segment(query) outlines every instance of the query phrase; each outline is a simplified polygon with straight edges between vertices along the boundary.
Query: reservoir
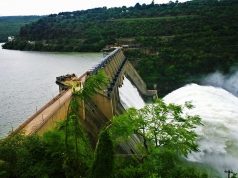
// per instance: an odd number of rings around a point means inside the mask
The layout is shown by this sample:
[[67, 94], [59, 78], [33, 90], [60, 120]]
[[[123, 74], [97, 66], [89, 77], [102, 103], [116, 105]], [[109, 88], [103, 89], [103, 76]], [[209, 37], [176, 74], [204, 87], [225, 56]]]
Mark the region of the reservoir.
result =
[[0, 43], [0, 137], [7, 135], [10, 131], [14, 129], [27, 119], [27, 118], [33, 114], [56, 95], [58, 94], [58, 87], [55, 82], [57, 76], [74, 73], [79, 76], [98, 63], [103, 58], [102, 53], [59, 53], [37, 52], [33, 52], [9, 50], [2, 49]]

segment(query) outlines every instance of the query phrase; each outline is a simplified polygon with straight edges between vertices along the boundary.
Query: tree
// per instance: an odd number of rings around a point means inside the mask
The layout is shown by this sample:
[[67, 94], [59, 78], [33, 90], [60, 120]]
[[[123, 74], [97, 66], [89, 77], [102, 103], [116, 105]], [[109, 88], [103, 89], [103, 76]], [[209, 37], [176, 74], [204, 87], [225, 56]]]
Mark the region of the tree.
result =
[[0, 177], [60, 177], [66, 177], [62, 168], [63, 162], [63, 154], [65, 150], [63, 139], [60, 139], [56, 134], [52, 134], [48, 133], [47, 139], [45, 139], [35, 135], [29, 136], [17, 135], [0, 140]]
[[101, 133], [97, 144], [95, 157], [92, 168], [91, 173], [92, 171], [91, 176], [93, 178], [109, 178], [112, 176], [113, 166], [113, 158], [114, 154], [113, 149], [113, 145], [112, 141], [108, 132], [108, 130], [104, 129]]
[[[86, 174], [85, 170], [89, 167], [91, 163], [83, 162], [91, 156], [92, 149], [91, 151], [89, 143], [88, 138], [81, 124], [80, 117], [80, 108], [83, 100], [88, 99], [94, 95], [98, 90], [102, 90], [107, 84], [107, 79], [103, 71], [98, 71], [97, 74], [90, 75], [85, 82], [83, 87], [79, 88], [73, 87], [72, 97], [69, 106], [67, 116], [65, 123], [65, 144], [66, 148], [65, 163], [65, 167], [68, 178], [69, 177], [77, 175], [84, 175]], [[73, 141], [73, 145], [71, 144]]]
[[136, 8], [134, 9], [140, 10], [141, 8], [141, 7], [140, 3], [136, 3], [134, 7]]
[[197, 126], [201, 124], [201, 120], [199, 116], [190, 116], [184, 113], [184, 109], [191, 109], [192, 107], [191, 103], [187, 102], [184, 106], [181, 106], [173, 104], [166, 104], [161, 100], [157, 100], [154, 104], [147, 105], [143, 108], [139, 110], [134, 109], [130, 109], [123, 114], [113, 119], [111, 131], [112, 137], [116, 138], [117, 144], [123, 141], [131, 135], [135, 133], [139, 135], [143, 138], [145, 148], [149, 151], [154, 148], [158, 149], [167, 147], [171, 150], [174, 150], [178, 153], [186, 156], [189, 152], [194, 151], [198, 151], [198, 146], [196, 142], [197, 135], [193, 129]]
[[139, 110], [132, 108], [128, 110], [123, 114], [113, 118], [110, 130], [111, 138], [113, 138], [115, 146], [130, 141], [132, 135], [136, 134], [141, 141], [137, 146], [138, 150], [141, 155], [130, 157], [135, 160], [128, 164], [128, 162], [124, 168], [125, 161], [123, 161], [121, 165], [117, 165], [117, 169], [121, 169], [120, 171], [119, 177], [127, 177], [127, 175], [135, 175], [131, 177], [156, 177], [183, 177], [194, 178], [206, 177], [207, 175], [195, 169], [182, 161], [182, 156], [186, 156], [190, 151], [198, 151], [198, 146], [196, 142], [197, 135], [193, 129], [197, 126], [201, 124], [201, 120], [199, 116], [189, 116], [183, 111], [186, 109], [191, 109], [192, 105], [188, 102], [183, 106], [172, 104], [166, 104], [161, 100], [157, 100], [154, 104], [147, 105], [143, 108]]

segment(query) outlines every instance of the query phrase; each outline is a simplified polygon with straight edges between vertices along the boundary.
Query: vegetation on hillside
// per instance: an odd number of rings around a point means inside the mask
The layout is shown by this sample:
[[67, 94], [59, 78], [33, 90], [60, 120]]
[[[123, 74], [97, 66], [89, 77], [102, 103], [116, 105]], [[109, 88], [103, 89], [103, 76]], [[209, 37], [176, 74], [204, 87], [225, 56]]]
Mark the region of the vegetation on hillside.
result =
[[64, 12], [47, 16], [35, 22], [22, 27], [16, 40], [5, 44], [3, 48], [27, 50], [62, 51], [99, 51], [107, 45], [111, 44], [128, 45], [132, 47], [139, 47], [139, 50], [128, 50], [126, 55], [134, 65], [151, 89], [156, 84], [160, 95], [162, 96], [183, 85], [188, 82], [195, 81], [201, 75], [220, 70], [224, 72], [228, 72], [230, 67], [237, 64], [238, 58], [238, 1], [234, 0], [194, 0], [182, 3], [176, 2], [170, 2], [167, 4], [137, 4], [133, 7], [105, 8], [107, 7], [71, 12]]
[[1, 17], [0, 18], [0, 42], [6, 42], [8, 40], [8, 36], [15, 36], [19, 34], [20, 30], [20, 28], [29, 23], [35, 22], [36, 21], [42, 17], [38, 16], [3, 16]]

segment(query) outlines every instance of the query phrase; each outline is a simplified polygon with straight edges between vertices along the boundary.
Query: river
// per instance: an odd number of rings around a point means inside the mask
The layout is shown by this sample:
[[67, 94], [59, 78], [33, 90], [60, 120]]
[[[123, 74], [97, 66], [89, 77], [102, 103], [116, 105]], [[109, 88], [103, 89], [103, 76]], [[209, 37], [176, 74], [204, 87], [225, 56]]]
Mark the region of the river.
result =
[[53, 97], [58, 94], [58, 87], [55, 83], [56, 77], [70, 73], [74, 73], [80, 75], [98, 63], [103, 58], [102, 53], [59, 53], [37, 52], [32, 52], [9, 50], [5, 50], [0, 47], [0, 137], [4, 136], [10, 131], [18, 126]]

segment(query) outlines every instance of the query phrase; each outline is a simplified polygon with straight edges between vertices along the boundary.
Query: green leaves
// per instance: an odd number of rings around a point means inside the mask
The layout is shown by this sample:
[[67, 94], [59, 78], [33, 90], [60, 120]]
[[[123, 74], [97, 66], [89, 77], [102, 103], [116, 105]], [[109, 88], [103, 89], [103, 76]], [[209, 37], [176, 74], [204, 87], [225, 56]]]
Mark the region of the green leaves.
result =
[[[86, 133], [81, 123], [80, 119], [80, 108], [83, 101], [84, 100], [88, 99], [93, 96], [96, 92], [101, 90], [105, 87], [107, 83], [107, 79], [103, 71], [98, 71], [97, 75], [90, 75], [86, 80], [82, 88], [81, 87], [78, 91], [77, 88], [73, 88], [72, 98], [69, 105], [67, 116], [65, 123], [65, 137], [66, 155], [65, 164], [64, 166], [66, 170], [67, 176], [69, 177], [77, 175], [82, 175], [86, 174], [86, 170], [89, 168], [90, 161], [86, 161], [92, 159], [92, 150]], [[77, 169], [73, 169], [74, 166]]]
[[[115, 146], [121, 144], [130, 142], [131, 136], [136, 133], [141, 139], [141, 144], [136, 145], [138, 155], [117, 158], [120, 163], [116, 163], [119, 170], [115, 174], [119, 177], [171, 177], [183, 177], [194, 178], [207, 177], [207, 175], [190, 165], [182, 158], [192, 151], [198, 151], [198, 146], [196, 142], [197, 135], [194, 131], [194, 128], [201, 124], [201, 120], [199, 116], [193, 116], [187, 115], [185, 111], [193, 107], [191, 102], [186, 102], [183, 106], [172, 104], [167, 104], [162, 101], [164, 100], [157, 100], [152, 104], [150, 104], [139, 110], [132, 108], [128, 110], [123, 114], [113, 118], [110, 129], [111, 138], [113, 139]], [[124, 160], [124, 162], [120, 162], [120, 160]]]
[[197, 135], [193, 129], [197, 126], [201, 124], [201, 120], [199, 116], [190, 116], [183, 112], [186, 109], [191, 109], [192, 107], [191, 103], [187, 103], [183, 106], [172, 104], [167, 104], [160, 100], [156, 100], [155, 103], [146, 106], [140, 110], [130, 109], [123, 114], [114, 118], [112, 122], [111, 132], [112, 138], [115, 138], [115, 142], [118, 143], [122, 142], [129, 138], [133, 133], [137, 133], [147, 140], [148, 146], [157, 148], [164, 147], [168, 147], [169, 149], [186, 156], [189, 152], [198, 150], [196, 142]]
[[45, 136], [42, 138], [35, 135], [30, 136], [16, 135], [12, 137], [9, 137], [5, 139], [0, 141], [0, 177], [60, 177], [64, 176], [64, 172], [62, 167], [63, 161], [63, 154], [65, 150], [64, 145], [63, 139], [59, 137], [57, 132], [52, 132], [47, 134], [47, 139]]
[[78, 96], [81, 100], [83, 99], [87, 99], [93, 96], [96, 92], [101, 90], [105, 88], [105, 87], [108, 83], [108, 78], [106, 76], [104, 71], [103, 70], [99, 70], [96, 75], [91, 75], [89, 76], [84, 84], [83, 88], [77, 91], [78, 90], [74, 90], [73, 96]]
[[109, 134], [107, 130], [106, 129], [102, 131], [99, 137], [95, 153], [95, 157], [91, 171], [91, 178], [108, 178], [112, 177], [113, 168], [114, 164], [114, 157], [113, 144]]
[[133, 108], [132, 108], [128, 110], [123, 114], [118, 116], [117, 116], [112, 119], [112, 122], [110, 130], [111, 137], [114, 139], [116, 145], [124, 141], [127, 141], [133, 133], [141, 127], [143, 126], [143, 122], [144, 122], [143, 118], [139, 115], [137, 110]]

